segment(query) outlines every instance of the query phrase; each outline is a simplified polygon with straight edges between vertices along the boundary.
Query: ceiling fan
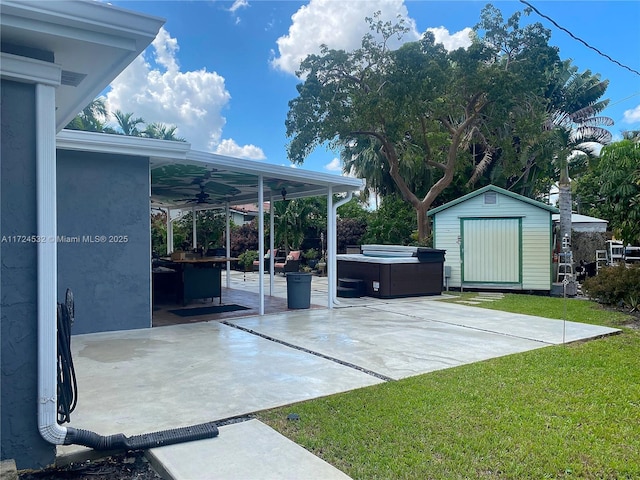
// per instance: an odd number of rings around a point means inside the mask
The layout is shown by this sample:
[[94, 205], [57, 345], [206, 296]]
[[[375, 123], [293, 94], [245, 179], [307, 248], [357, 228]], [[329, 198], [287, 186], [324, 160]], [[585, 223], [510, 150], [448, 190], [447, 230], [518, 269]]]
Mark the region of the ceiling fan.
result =
[[208, 200], [210, 196], [209, 194], [205, 192], [205, 187], [202, 183], [198, 186], [200, 187], [200, 192], [195, 195], [195, 198], [191, 199], [185, 201], [185, 203], [190, 203], [205, 204], [212, 203]]

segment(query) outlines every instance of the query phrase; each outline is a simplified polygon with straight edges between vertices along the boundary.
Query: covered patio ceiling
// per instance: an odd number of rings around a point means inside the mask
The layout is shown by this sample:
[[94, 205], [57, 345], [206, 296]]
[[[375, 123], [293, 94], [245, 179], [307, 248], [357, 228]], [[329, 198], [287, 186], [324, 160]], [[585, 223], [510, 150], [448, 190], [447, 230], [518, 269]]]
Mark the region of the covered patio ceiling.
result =
[[[189, 143], [79, 131], [63, 130], [56, 137], [56, 149], [103, 154], [107, 163], [109, 155], [133, 156], [149, 160], [150, 198], [152, 207], [172, 209], [200, 209], [229, 207], [240, 204], [257, 203], [259, 214], [258, 252], [261, 258], [265, 254], [264, 229], [264, 202], [282, 200], [284, 190], [288, 199], [327, 195], [327, 219], [328, 307], [332, 309], [336, 294], [336, 256], [337, 240], [336, 213], [339, 205], [347, 201], [353, 193], [362, 189], [365, 182], [361, 179], [334, 175], [213, 154], [205, 152], [192, 151]], [[264, 315], [264, 275], [260, 275], [259, 282], [260, 305], [259, 314]], [[333, 194], [346, 193], [346, 198], [334, 203]], [[230, 236], [226, 235], [226, 250], [230, 251]], [[273, 290], [273, 263], [270, 278], [270, 290]], [[270, 236], [270, 249], [274, 248], [274, 237]], [[264, 263], [260, 262], [260, 273], [263, 273]], [[229, 229], [229, 217], [227, 213], [227, 229]], [[226, 271], [230, 271], [229, 260]], [[274, 218], [272, 209], [271, 224]]]
[[365, 183], [361, 179], [330, 174], [203, 152], [193, 151], [189, 143], [77, 131], [64, 130], [57, 135], [57, 148], [90, 152], [142, 156], [149, 158], [151, 189], [151, 206], [158, 208], [183, 209], [209, 209], [259, 202], [259, 180], [262, 175], [264, 202], [282, 200], [284, 191], [286, 199], [292, 199], [329, 194], [329, 188], [333, 194], [360, 191]]
[[263, 178], [264, 201], [291, 199], [327, 194], [330, 185], [334, 194], [362, 189], [362, 180], [287, 167], [199, 152], [188, 152], [185, 160], [173, 161], [151, 158], [151, 199], [153, 207], [209, 209], [258, 202], [259, 176]]

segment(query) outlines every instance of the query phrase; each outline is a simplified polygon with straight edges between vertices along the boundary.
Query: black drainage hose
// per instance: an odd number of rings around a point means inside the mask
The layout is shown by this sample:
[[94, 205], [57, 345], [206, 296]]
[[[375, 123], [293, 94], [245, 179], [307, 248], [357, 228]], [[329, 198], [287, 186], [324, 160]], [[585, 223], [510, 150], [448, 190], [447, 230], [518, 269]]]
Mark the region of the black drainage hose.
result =
[[[92, 448], [96, 450], [141, 450], [191, 441], [201, 440], [218, 436], [219, 431], [215, 423], [211, 422], [197, 425], [139, 435], [128, 437], [121, 433], [107, 436], [100, 435], [91, 431], [66, 427], [65, 445], [75, 444]], [[73, 323], [75, 314], [73, 294], [69, 288], [67, 290], [64, 304], [59, 303], [57, 312], [58, 334], [58, 424], [70, 422], [70, 414], [75, 408], [77, 401], [77, 385], [70, 348], [71, 340], [71, 327]]]
[[86, 446], [96, 450], [142, 450], [180, 443], [216, 437], [220, 433], [214, 421], [202, 424], [174, 429], [161, 431], [128, 437], [121, 433], [107, 436], [103, 436], [93, 432], [86, 430], [67, 427], [67, 433], [64, 444], [69, 445], [73, 444]]

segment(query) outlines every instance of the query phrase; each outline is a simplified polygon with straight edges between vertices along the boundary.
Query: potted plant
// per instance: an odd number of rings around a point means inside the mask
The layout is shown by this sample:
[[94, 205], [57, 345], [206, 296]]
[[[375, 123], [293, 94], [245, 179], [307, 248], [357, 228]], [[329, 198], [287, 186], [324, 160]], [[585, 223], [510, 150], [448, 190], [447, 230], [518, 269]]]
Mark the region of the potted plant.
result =
[[326, 268], [327, 266], [325, 256], [324, 258], [324, 254], [319, 260], [316, 265], [316, 268], [320, 275], [325, 275], [326, 273]]
[[306, 262], [307, 266], [311, 269], [315, 268], [318, 262], [317, 258], [318, 260], [319, 253], [317, 249], [311, 248], [302, 253], [303, 258], [307, 261]]
[[244, 279], [246, 279], [246, 272], [252, 271], [253, 267], [253, 262], [258, 259], [258, 252], [254, 250], [247, 250], [238, 256], [238, 263], [242, 268], [245, 274]]

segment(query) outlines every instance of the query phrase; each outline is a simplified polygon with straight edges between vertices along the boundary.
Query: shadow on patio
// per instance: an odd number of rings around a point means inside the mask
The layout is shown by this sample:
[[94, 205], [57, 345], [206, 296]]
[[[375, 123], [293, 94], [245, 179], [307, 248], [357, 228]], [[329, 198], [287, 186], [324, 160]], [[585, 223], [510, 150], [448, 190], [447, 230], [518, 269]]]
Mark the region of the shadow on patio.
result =
[[[170, 301], [154, 301], [151, 326], [155, 327], [211, 321], [223, 321], [229, 319], [259, 315], [260, 300], [259, 291], [258, 273], [254, 272], [245, 273], [231, 270], [231, 287], [226, 289], [226, 271], [222, 275], [222, 304], [218, 298], [212, 300], [192, 300], [186, 306]], [[265, 314], [275, 314], [288, 312], [286, 278], [281, 275], [275, 275], [273, 294], [269, 296], [269, 276], [264, 274], [264, 308]], [[327, 301], [327, 277], [313, 277], [312, 284], [312, 295], [310, 309], [325, 308]], [[238, 305], [243, 308], [229, 311], [213, 312], [206, 312], [207, 307], [216, 307], [220, 305], [229, 307]], [[201, 314], [190, 315], [188, 310], [199, 310]]]

